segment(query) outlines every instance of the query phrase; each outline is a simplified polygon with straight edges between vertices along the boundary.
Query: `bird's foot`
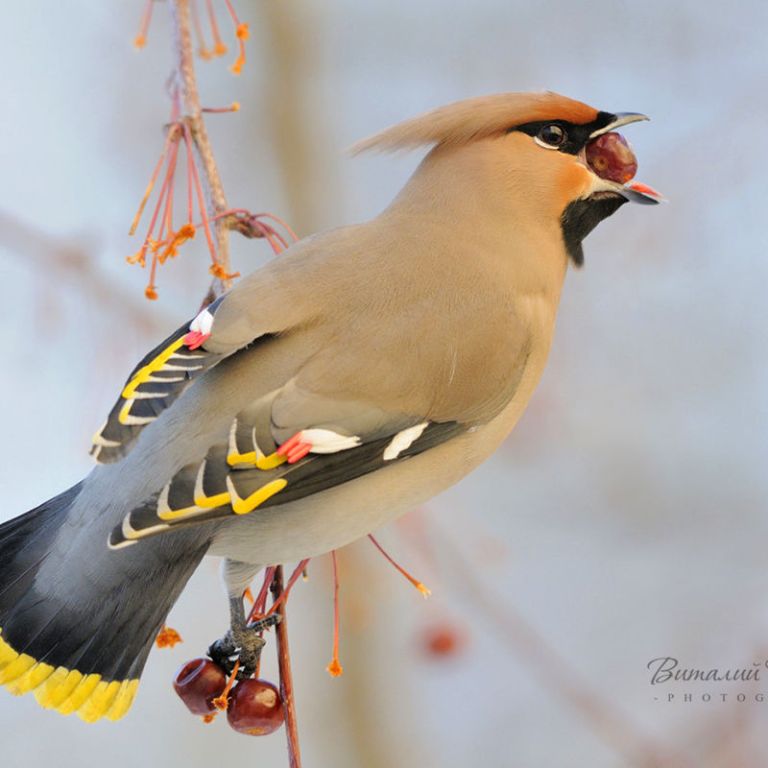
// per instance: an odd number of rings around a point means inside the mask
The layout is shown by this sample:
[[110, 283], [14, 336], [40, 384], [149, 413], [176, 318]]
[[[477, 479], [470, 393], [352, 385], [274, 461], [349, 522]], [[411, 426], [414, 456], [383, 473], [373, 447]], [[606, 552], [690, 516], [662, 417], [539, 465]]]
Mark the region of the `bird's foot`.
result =
[[208, 649], [208, 656], [223, 669], [227, 676], [231, 675], [234, 670], [235, 663], [239, 661], [237, 676], [238, 680], [250, 678], [255, 672], [259, 662], [261, 652], [266, 642], [259, 633], [276, 625], [281, 619], [280, 614], [273, 614], [245, 626], [231, 628], [224, 637], [214, 642]]

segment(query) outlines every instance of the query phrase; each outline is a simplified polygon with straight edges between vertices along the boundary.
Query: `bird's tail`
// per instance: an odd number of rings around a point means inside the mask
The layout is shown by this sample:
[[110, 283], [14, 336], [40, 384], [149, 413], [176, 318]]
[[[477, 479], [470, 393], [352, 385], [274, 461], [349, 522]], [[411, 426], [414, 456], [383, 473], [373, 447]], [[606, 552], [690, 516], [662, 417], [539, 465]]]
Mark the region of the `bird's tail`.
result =
[[[52, 549], [80, 489], [79, 484], [24, 515], [0, 525], [0, 683], [16, 696], [33, 691], [41, 706], [66, 714], [75, 713], [89, 723], [104, 717], [115, 721], [126, 714], [135, 696], [139, 678], [154, 639], [178, 595], [204, 554], [204, 549], [179, 548], [158, 550], [156, 557], [147, 558], [143, 567], [121, 568], [98, 552], [91, 559], [74, 551], [71, 558], [52, 556]], [[71, 595], [61, 588], [71, 582], [74, 586]]]

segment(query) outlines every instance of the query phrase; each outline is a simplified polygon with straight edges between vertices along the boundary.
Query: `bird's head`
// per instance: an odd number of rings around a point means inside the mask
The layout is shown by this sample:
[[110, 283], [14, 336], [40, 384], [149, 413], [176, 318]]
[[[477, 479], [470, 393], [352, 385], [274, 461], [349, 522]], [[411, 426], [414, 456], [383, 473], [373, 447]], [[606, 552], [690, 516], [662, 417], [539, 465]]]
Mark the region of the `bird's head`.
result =
[[627, 202], [654, 204], [664, 199], [659, 193], [634, 179], [637, 163], [629, 143], [615, 130], [625, 125], [647, 119], [643, 114], [600, 111], [583, 103], [550, 92], [533, 94], [510, 93], [474, 98], [445, 106], [395, 126], [357, 144], [353, 151], [372, 149], [393, 150], [414, 148], [425, 145], [434, 147], [426, 160], [427, 166], [452, 164], [453, 178], [466, 183], [464, 188], [487, 191], [483, 205], [501, 203], [547, 225], [559, 225], [569, 258], [579, 266], [583, 261], [582, 241], [597, 224]]

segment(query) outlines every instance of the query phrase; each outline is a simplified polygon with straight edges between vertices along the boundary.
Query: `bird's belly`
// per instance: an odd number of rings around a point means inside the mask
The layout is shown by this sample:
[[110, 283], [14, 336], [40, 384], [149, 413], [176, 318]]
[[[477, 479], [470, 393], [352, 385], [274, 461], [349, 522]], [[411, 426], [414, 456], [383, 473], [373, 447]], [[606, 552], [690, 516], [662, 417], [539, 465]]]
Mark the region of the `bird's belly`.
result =
[[330, 489], [296, 501], [255, 512], [246, 517], [227, 521], [216, 534], [208, 553], [260, 565], [295, 561], [319, 555], [343, 546], [375, 530], [455, 484], [492, 454], [510, 432], [524, 410], [537, 383], [544, 363], [543, 357], [530, 360], [517, 391], [503, 411], [490, 422], [423, 453]]

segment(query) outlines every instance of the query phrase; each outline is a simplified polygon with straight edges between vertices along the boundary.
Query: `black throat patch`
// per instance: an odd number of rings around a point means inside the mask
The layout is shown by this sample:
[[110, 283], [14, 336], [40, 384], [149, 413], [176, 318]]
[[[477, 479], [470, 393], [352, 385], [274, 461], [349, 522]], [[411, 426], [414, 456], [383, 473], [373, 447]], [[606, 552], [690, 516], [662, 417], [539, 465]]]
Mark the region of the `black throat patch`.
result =
[[566, 207], [560, 219], [564, 242], [568, 256], [576, 266], [582, 266], [584, 262], [584, 256], [582, 244], [583, 239], [604, 219], [611, 215], [628, 200], [618, 193], [608, 192], [598, 192], [586, 198], [573, 201]]

